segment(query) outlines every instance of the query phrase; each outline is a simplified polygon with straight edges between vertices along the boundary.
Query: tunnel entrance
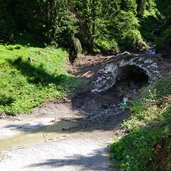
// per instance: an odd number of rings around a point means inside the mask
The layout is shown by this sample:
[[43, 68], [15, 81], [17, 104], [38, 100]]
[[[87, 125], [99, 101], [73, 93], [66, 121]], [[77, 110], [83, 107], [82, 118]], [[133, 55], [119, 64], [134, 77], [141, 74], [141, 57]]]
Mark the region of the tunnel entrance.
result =
[[142, 87], [147, 85], [149, 80], [149, 78], [146, 72], [142, 69], [136, 66], [132, 65], [128, 65], [120, 68], [120, 72], [117, 78], [116, 77], [116, 82], [114, 86], [115, 91], [118, 92], [118, 93], [120, 97], [127, 96], [131, 98], [131, 99], [135, 99], [139, 95], [139, 91]]
[[146, 72], [142, 69], [141, 68], [134, 65], [126, 65], [128, 66], [120, 67], [119, 69], [119, 73], [115, 80], [112, 81], [116, 83], [113, 86], [106, 90], [96, 94], [88, 93], [89, 92], [83, 93], [78, 94], [72, 98], [73, 109], [79, 109], [83, 110], [88, 113], [91, 113], [92, 111], [96, 112], [103, 111], [103, 110], [117, 108], [118, 105], [123, 99], [126, 96], [131, 100], [138, 98], [140, 93], [140, 89], [144, 86], [148, 84], [148, 82], [149, 78]]
[[122, 80], [128, 82], [132, 82], [132, 83], [141, 85], [149, 83], [148, 82], [148, 78], [149, 80], [148, 76], [144, 70], [134, 65], [130, 65], [126, 66], [120, 68], [120, 73], [117, 78], [117, 80]]
[[141, 88], [146, 85], [148, 84], [149, 78], [145, 70], [144, 70], [139, 67], [131, 65], [126, 65], [126, 66], [118, 68], [116, 68], [119, 73], [120, 74], [115, 74], [117, 75], [116, 79], [110, 80], [114, 85], [104, 91], [94, 94], [93, 93], [88, 91], [86, 92], [82, 92], [76, 95], [72, 98], [72, 106], [74, 110], [77, 110], [84, 114], [88, 121], [88, 125], [89, 127], [91, 123], [93, 126], [101, 126], [99, 125], [104, 124], [106, 125], [102, 127], [104, 127], [111, 124], [112, 125], [116, 125], [116, 122], [120, 119], [122, 120], [130, 116], [130, 112], [128, 108], [122, 108], [123, 100], [127, 98], [127, 105], [131, 104], [131, 101], [138, 98], [140, 96]]

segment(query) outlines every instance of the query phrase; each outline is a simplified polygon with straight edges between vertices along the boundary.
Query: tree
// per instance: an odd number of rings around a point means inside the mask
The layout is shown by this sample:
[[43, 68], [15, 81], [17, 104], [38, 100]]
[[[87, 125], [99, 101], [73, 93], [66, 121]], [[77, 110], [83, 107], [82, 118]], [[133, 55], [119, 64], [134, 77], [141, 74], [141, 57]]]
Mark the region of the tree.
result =
[[12, 41], [14, 32], [15, 30], [15, 26], [14, 21], [12, 17], [8, 12], [7, 6], [4, 0], [0, 0], [1, 13], [0, 14], [0, 42], [8, 41]]
[[[86, 0], [82, 1], [78, 0], [32, 0], [28, 1], [22, 0], [0, 0], [1, 9], [0, 18], [0, 39], [4, 41], [10, 40], [13, 34], [17, 40], [17, 35], [29, 35], [36, 40], [38, 40], [40, 45], [47, 44], [52, 44], [56, 46], [64, 47], [70, 51], [71, 61], [75, 59], [82, 46], [85, 52], [102, 52], [106, 53], [111, 52], [116, 52], [120, 50], [140, 50], [146, 47], [145, 42], [141, 34], [142, 32], [148, 41], [151, 36], [145, 36], [146, 35], [151, 35], [154, 24], [148, 20], [152, 17], [159, 21], [160, 12], [164, 18], [160, 18], [163, 23], [164, 27], [162, 27], [163, 37], [170, 40], [170, 9], [170, 1], [166, 0], [162, 1], [158, 0]], [[159, 5], [157, 7], [155, 2]]]

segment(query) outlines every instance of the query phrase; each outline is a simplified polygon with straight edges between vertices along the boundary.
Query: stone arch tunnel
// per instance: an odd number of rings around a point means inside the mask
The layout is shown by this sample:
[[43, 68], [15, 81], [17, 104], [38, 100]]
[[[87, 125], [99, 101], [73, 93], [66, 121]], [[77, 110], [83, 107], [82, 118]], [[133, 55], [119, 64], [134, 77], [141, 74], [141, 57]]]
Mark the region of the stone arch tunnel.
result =
[[109, 89], [110, 88], [115, 85], [115, 83], [119, 80], [128, 80], [132, 79], [135, 82], [141, 82], [152, 83], [159, 79], [161, 77], [158, 68], [157, 64], [153, 58], [148, 56], [142, 55], [137, 55], [133, 56], [128, 56], [124, 58], [117, 60], [112, 60], [110, 61], [101, 69], [99, 71], [92, 82], [91, 88], [91, 92], [95, 93], [102, 92]]
[[122, 80], [131, 81], [136, 83], [140, 82], [138, 83], [142, 82], [147, 83], [149, 82], [149, 78], [147, 72], [142, 69], [134, 65], [125, 65], [127, 66], [120, 67], [118, 77], [117, 75], [116, 80]]

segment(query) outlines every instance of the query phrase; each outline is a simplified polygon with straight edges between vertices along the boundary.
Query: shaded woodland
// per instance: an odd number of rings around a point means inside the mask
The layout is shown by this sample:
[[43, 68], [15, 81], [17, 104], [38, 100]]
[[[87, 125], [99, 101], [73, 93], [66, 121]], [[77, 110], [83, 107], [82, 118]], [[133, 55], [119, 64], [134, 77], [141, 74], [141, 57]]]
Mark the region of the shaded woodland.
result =
[[0, 15], [0, 42], [5, 42], [36, 45], [42, 46], [47, 45], [53, 45], [57, 47], [63, 47], [72, 52], [89, 52], [113, 54], [123, 50], [138, 51], [146, 49], [150, 42], [161, 48], [168, 46], [171, 42], [171, 17], [170, 13], [171, 9], [171, 1], [167, 0], [159, 1], [161, 0], [86, 0], [82, 1], [78, 0], [32, 0], [28, 1], [20, 0], [0, 0], [0, 6], [1, 10]]

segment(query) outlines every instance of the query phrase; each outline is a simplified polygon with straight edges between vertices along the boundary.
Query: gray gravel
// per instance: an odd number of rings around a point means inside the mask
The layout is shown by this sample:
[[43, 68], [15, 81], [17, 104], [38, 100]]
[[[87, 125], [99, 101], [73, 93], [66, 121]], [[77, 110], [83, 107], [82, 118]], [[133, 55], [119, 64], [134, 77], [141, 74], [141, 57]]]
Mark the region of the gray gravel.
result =
[[27, 147], [20, 148], [6, 152], [4, 160], [1, 161], [0, 166], [0, 171], [60, 171], [108, 171], [110, 170], [109, 165], [110, 165], [108, 155], [107, 149], [107, 145], [112, 142], [111, 132], [107, 132], [95, 131], [96, 132], [82, 133], [76, 133], [65, 137], [61, 137], [55, 140], [37, 144]]
[[[82, 128], [81, 131], [78, 126], [77, 130], [70, 130], [70, 132], [66, 132], [59, 134], [55, 132], [59, 130], [58, 128], [54, 130], [53, 123], [56, 127], [58, 122], [64, 125], [58, 125], [60, 131], [63, 127], [67, 129], [68, 125], [62, 120], [69, 120], [73, 121], [75, 119], [82, 118], [78, 111], [74, 111], [69, 104], [50, 104], [42, 108], [36, 109], [31, 115], [25, 115], [13, 118], [0, 119], [0, 140], [1, 144], [0, 149], [0, 171], [111, 171], [110, 165], [109, 156], [108, 152], [107, 147], [112, 141], [112, 131], [101, 129], [95, 129], [87, 130]], [[43, 132], [41, 129], [38, 133], [34, 131], [38, 128], [40, 129], [41, 126], [52, 127], [53, 129], [49, 129], [51, 132]], [[47, 139], [43, 138], [47, 135]]]

